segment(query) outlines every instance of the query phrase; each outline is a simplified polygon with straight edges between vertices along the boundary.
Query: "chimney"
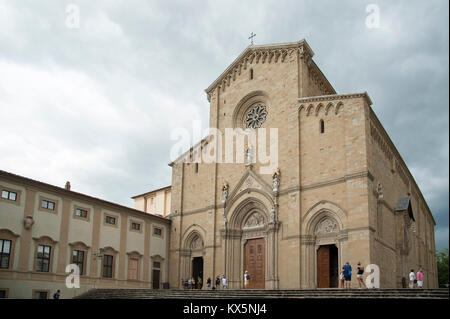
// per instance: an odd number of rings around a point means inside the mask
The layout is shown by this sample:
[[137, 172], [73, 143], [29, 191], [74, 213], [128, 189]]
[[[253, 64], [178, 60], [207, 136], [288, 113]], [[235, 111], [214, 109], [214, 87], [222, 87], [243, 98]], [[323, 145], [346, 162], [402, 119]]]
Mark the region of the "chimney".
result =
[[68, 180], [65, 185], [65, 189], [68, 190], [72, 189], [71, 188], [70, 182]]

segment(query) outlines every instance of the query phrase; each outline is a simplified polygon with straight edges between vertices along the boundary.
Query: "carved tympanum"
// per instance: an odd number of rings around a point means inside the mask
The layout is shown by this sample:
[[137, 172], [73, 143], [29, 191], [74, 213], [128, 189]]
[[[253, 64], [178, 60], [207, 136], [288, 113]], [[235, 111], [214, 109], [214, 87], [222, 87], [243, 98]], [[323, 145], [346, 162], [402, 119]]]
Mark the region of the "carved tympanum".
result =
[[262, 226], [264, 225], [264, 218], [262, 214], [258, 212], [256, 212], [252, 214], [246, 221], [243, 228], [245, 229], [248, 228], [252, 228]]
[[191, 248], [192, 250], [201, 249], [203, 248], [203, 242], [201, 238], [199, 237], [195, 237], [197, 238], [194, 238], [191, 244]]
[[338, 227], [336, 221], [335, 221], [331, 219], [327, 218], [323, 220], [317, 225], [315, 232], [316, 236], [318, 234], [324, 234], [336, 232], [338, 231]]

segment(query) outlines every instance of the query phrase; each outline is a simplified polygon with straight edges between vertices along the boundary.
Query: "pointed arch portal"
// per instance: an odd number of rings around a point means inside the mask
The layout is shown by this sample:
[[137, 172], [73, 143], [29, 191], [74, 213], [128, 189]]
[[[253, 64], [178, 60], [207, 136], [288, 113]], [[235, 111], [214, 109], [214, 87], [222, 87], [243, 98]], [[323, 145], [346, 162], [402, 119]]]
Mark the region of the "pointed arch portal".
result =
[[246, 269], [250, 276], [250, 280], [249, 285], [245, 288], [254, 289], [278, 289], [277, 262], [277, 247], [276, 242], [279, 223], [270, 219], [269, 214], [268, 202], [262, 198], [248, 197], [239, 202], [228, 212], [230, 216], [227, 228], [222, 230], [222, 235], [225, 244], [224, 255], [224, 266], [225, 272], [229, 280], [230, 288], [235, 289], [244, 289], [244, 272]]

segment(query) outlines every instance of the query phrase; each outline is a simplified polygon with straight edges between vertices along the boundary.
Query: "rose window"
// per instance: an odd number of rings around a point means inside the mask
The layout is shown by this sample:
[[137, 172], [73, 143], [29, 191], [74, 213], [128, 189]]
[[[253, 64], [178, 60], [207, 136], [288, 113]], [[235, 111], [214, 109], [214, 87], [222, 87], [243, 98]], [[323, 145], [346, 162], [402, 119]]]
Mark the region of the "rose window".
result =
[[265, 106], [261, 104], [258, 104], [255, 106], [247, 113], [246, 118], [246, 124], [247, 128], [259, 128], [264, 122], [266, 118], [267, 114], [267, 112]]

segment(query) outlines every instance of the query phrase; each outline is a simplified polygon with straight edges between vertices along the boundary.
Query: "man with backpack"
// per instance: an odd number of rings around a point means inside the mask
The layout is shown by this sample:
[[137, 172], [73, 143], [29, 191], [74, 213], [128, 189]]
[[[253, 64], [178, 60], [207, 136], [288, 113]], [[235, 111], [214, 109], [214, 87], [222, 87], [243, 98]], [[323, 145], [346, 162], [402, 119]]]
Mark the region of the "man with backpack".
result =
[[342, 268], [344, 272], [344, 278], [345, 284], [344, 284], [346, 289], [350, 289], [351, 280], [352, 268], [348, 261]]
[[58, 288], [57, 292], [54, 293], [53, 298], [54, 299], [60, 299], [60, 291]]

